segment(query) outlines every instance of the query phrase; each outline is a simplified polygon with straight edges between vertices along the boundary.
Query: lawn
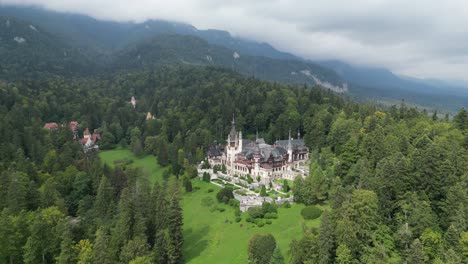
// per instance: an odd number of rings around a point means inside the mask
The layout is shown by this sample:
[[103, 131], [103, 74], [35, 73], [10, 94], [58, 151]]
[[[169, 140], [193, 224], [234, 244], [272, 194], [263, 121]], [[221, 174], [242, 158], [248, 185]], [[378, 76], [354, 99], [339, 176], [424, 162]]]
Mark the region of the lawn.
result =
[[155, 156], [151, 155], [147, 155], [138, 159], [130, 150], [126, 149], [116, 149], [114, 150], [100, 151], [99, 155], [103, 162], [112, 167], [114, 166], [114, 161], [119, 160], [128, 159], [132, 160], [131, 166], [141, 168], [144, 173], [148, 176], [152, 184], [156, 182], [163, 182], [163, 168], [158, 164]]
[[[245, 222], [246, 212], [242, 216], [242, 221], [239, 223], [235, 223], [234, 208], [226, 205], [220, 205], [227, 209], [223, 212], [215, 211], [211, 213], [210, 208], [201, 204], [202, 199], [210, 196], [215, 200], [215, 194], [221, 188], [198, 180], [193, 180], [193, 186], [200, 188], [184, 195], [183, 203], [184, 225], [184, 236], [185, 240], [184, 249], [184, 255], [187, 262], [195, 264], [202, 263], [237, 263], [241, 264], [247, 263], [247, 251], [248, 241], [255, 233], [271, 233], [276, 239], [277, 243], [286, 259], [288, 259], [287, 254], [291, 240], [302, 238], [302, 226], [304, 222], [309, 227], [319, 227], [320, 219], [308, 221], [304, 221], [300, 213], [304, 205], [294, 205], [290, 208], [279, 208], [278, 215], [278, 219], [274, 219], [272, 224], [259, 227], [251, 223]], [[215, 191], [209, 193], [206, 191], [211, 188]]]
[[[184, 255], [186, 263], [195, 264], [220, 264], [224, 263], [235, 264], [242, 264], [247, 263], [247, 251], [248, 241], [255, 233], [271, 233], [276, 239], [277, 243], [286, 259], [286, 263], [289, 263], [287, 253], [291, 239], [299, 239], [302, 235], [302, 227], [304, 223], [309, 227], [319, 227], [320, 219], [304, 221], [300, 213], [303, 205], [293, 204], [291, 208], [278, 208], [278, 219], [274, 219], [272, 224], [259, 227], [254, 224], [245, 221], [247, 214], [243, 213], [241, 223], [235, 223], [234, 208], [223, 204], [218, 204], [216, 200], [216, 194], [220, 187], [194, 179], [193, 184], [194, 190], [190, 193], [185, 193], [182, 200], [184, 223]], [[154, 156], [146, 156], [138, 159], [131, 151], [124, 149], [118, 149], [100, 152], [101, 159], [110, 166], [114, 166], [114, 161], [128, 158], [132, 160], [131, 166], [140, 167], [150, 178], [152, 182], [162, 181], [162, 168], [158, 165]], [[210, 197], [221, 207], [225, 208], [225, 212], [213, 211], [207, 206], [202, 205], [202, 198]], [[209, 194], [208, 189], [214, 190]]]

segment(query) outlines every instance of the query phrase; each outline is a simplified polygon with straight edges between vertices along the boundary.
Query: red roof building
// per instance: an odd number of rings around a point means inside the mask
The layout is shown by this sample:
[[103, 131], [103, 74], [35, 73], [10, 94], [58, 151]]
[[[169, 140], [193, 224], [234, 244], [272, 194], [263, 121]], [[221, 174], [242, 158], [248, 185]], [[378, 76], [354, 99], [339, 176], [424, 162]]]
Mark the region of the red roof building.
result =
[[57, 130], [59, 127], [57, 123], [53, 122], [49, 123], [46, 123], [44, 126], [45, 129], [53, 130]]

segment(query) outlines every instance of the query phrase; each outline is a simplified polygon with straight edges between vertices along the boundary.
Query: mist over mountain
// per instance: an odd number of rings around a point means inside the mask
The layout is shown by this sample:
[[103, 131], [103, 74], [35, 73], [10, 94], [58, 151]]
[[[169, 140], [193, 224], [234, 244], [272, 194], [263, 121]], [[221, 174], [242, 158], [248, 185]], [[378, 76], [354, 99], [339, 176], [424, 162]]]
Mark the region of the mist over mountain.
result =
[[[0, 6], [0, 16], [14, 18], [36, 26], [42, 30], [49, 40], [44, 39], [36, 46], [44, 49], [36, 59], [32, 48], [29, 56], [23, 56], [40, 62], [33, 67], [30, 61], [18, 62], [18, 66], [24, 64], [22, 74], [31, 69], [40, 69], [47, 64], [54, 65], [57, 71], [64, 69], [80, 68], [83, 62], [92, 65], [100, 65], [101, 69], [146, 68], [165, 64], [178, 63], [218, 66], [230, 69], [265, 80], [313, 85], [318, 84], [340, 92], [346, 92], [351, 96], [359, 100], [369, 100], [387, 104], [392, 104], [401, 100], [426, 108], [453, 111], [468, 105], [468, 90], [461, 85], [454, 85], [448, 81], [428, 80], [399, 76], [384, 68], [356, 66], [337, 60], [314, 61], [306, 60], [289, 53], [279, 51], [267, 43], [260, 43], [232, 36], [229, 32], [220, 30], [200, 30], [189, 24], [158, 20], [149, 20], [141, 23], [102, 21], [88, 16], [69, 13], [62, 13], [36, 8]], [[32, 47], [26, 45], [19, 46], [14, 49], [2, 42], [2, 49], [14, 51], [0, 60], [6, 61], [29, 52], [17, 50]], [[70, 55], [66, 59], [57, 54], [63, 54], [66, 49]], [[14, 67], [10, 67], [10, 72], [15, 71]], [[101, 70], [93, 70], [95, 74]], [[30, 30], [29, 34], [36, 33]], [[21, 35], [19, 30], [16, 35]], [[89, 61], [90, 56], [94, 61]]]

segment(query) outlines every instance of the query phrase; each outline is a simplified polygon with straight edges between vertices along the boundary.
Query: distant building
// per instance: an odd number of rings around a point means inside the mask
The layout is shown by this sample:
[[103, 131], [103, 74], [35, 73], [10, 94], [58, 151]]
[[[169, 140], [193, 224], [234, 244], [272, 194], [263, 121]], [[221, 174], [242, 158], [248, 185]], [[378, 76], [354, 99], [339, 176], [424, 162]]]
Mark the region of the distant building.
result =
[[137, 102], [134, 96], [132, 96], [130, 102], [134, 109], [135, 107], [136, 109], [136, 104]]
[[79, 125], [77, 121], [72, 121], [69, 123], [69, 127], [71, 131], [73, 134], [73, 139], [76, 140], [78, 139], [78, 129]]
[[149, 111], [146, 116], [146, 120], [148, 120], [155, 119], [155, 115], [154, 117]]
[[255, 179], [259, 177], [261, 183], [266, 185], [276, 179], [283, 178], [293, 180], [297, 174], [294, 170], [303, 165], [309, 160], [309, 151], [302, 139], [292, 139], [290, 135], [288, 139], [276, 141], [273, 145], [266, 144], [263, 138], [258, 138], [254, 141], [250, 140], [244, 140], [242, 137], [242, 132], [237, 132], [235, 126], [235, 122], [233, 119], [232, 127], [227, 139], [227, 145], [223, 147], [219, 145], [209, 147], [208, 160], [211, 165], [225, 165], [228, 174], [244, 176], [249, 175]]
[[44, 128], [49, 130], [52, 131], [56, 130], [60, 127], [59, 126], [57, 123], [53, 122], [49, 123], [46, 123], [44, 126]]
[[94, 133], [92, 135], [87, 127], [86, 129], [83, 133], [83, 137], [80, 141], [83, 147], [84, 153], [95, 150], [99, 150], [99, 146], [95, 143], [101, 138], [100, 134], [96, 133], [96, 131], [92, 132]]

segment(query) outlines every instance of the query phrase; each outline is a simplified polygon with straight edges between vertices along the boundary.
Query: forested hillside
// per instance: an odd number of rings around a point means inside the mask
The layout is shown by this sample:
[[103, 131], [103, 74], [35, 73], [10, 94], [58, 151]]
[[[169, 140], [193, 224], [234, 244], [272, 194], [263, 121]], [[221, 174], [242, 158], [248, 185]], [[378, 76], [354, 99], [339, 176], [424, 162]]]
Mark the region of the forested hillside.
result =
[[66, 44], [58, 38], [52, 35], [45, 30], [32, 24], [9, 17], [0, 16], [0, 78], [9, 80], [34, 79], [43, 78], [52, 74], [69, 75], [88, 74], [93, 72], [93, 62], [76, 49]]
[[[284, 256], [292, 263], [462, 263], [467, 262], [468, 170], [468, 115], [463, 109], [452, 120], [431, 118], [404, 104], [381, 110], [370, 104], [357, 104], [330, 91], [314, 87], [291, 86], [267, 82], [245, 77], [231, 71], [208, 67], [183, 66], [179, 67], [162, 67], [157, 70], [123, 71], [117, 74], [79, 78], [59, 77], [0, 84], [0, 135], [4, 140], [0, 147], [0, 251], [0, 262], [16, 263], [183, 263], [182, 213], [179, 201], [182, 194], [179, 181], [188, 181], [196, 175], [195, 165], [204, 159], [207, 147], [215, 141], [223, 142], [230, 128], [230, 122], [234, 112], [237, 126], [247, 138], [255, 138], [256, 131], [269, 142], [287, 137], [289, 129], [300, 132], [312, 153], [310, 176], [294, 181], [295, 202], [309, 204], [329, 203], [332, 209], [325, 213], [319, 230], [306, 228], [303, 239], [291, 241], [290, 253]], [[136, 155], [153, 154], [165, 169], [165, 182], [151, 187], [144, 173], [124, 164], [111, 168], [104, 166], [94, 153], [84, 153], [79, 143], [73, 139], [68, 123], [76, 120], [80, 124], [79, 135], [86, 127], [101, 133], [100, 148], [129, 147]], [[56, 122], [66, 126], [55, 131], [43, 130], [44, 122]], [[135, 109], [129, 102], [132, 95], [137, 99]], [[154, 113], [155, 119], [146, 120], [146, 112]]]

